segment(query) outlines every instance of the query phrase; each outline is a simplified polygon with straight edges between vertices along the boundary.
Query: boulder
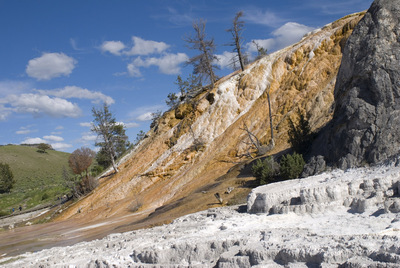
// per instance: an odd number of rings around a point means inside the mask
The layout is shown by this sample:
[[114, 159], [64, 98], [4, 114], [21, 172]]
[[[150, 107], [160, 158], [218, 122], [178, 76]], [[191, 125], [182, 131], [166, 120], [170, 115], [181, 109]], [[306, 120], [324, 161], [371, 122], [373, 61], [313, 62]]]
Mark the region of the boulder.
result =
[[334, 94], [335, 98], [335, 109], [333, 118], [323, 135], [322, 142], [317, 147], [323, 149], [326, 160], [331, 163], [337, 163], [341, 169], [345, 169], [362, 165], [379, 163], [397, 154], [400, 150], [400, 70], [399, 66], [400, 60], [400, 0], [376, 0], [356, 27], [345, 45], [342, 61], [337, 78]]

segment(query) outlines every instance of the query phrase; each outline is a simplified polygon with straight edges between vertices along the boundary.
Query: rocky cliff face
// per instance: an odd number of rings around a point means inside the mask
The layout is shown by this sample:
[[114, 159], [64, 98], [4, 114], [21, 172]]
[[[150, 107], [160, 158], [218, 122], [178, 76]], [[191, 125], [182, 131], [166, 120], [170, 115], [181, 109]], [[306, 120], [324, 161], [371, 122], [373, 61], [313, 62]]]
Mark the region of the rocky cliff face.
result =
[[344, 49], [342, 62], [338, 75], [334, 93], [335, 97], [335, 111], [331, 126], [325, 135], [329, 146], [323, 145], [326, 149], [325, 154], [330, 162], [339, 164], [340, 168], [347, 168], [357, 166], [364, 163], [378, 163], [400, 152], [400, 5], [400, 0], [376, 0], [350, 36]]
[[121, 162], [119, 174], [102, 180], [100, 185], [93, 193], [74, 205], [62, 214], [60, 219], [73, 218], [97, 219], [127, 213], [139, 208], [143, 216], [153, 212], [174, 217], [218, 205], [214, 196], [216, 192], [222, 193], [224, 201], [229, 197], [224, 195], [226, 187], [231, 186], [237, 188], [230, 196], [241, 193], [246, 176], [242, 174], [241, 178], [237, 178], [240, 172], [239, 163], [246, 163], [248, 152], [254, 151], [248, 144], [248, 135], [243, 129], [244, 125], [266, 145], [270, 139], [267, 92], [269, 92], [272, 106], [275, 146], [272, 154], [288, 148], [287, 137], [288, 117], [297, 122], [297, 111], [300, 110], [309, 119], [312, 130], [316, 130], [324, 126], [332, 117], [333, 90], [342, 55], [343, 46], [363, 14], [354, 14], [332, 23], [305, 36], [301, 42], [265, 57], [247, 66], [245, 71], [235, 73], [220, 80], [213, 89], [205, 90], [193, 98], [180, 104], [176, 109], [166, 112], [137, 148]]

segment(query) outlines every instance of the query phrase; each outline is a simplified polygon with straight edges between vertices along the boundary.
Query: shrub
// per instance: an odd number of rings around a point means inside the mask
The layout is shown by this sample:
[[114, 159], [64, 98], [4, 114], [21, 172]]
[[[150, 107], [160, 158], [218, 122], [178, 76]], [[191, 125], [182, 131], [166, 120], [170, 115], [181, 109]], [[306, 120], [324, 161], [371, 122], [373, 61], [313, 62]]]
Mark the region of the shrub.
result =
[[294, 153], [293, 155], [284, 155], [281, 160], [280, 163], [280, 174], [283, 179], [293, 179], [298, 178], [303, 170], [305, 163], [305, 162], [301, 154]]
[[41, 198], [42, 202], [43, 201], [49, 198], [49, 194], [48, 193], [44, 193]]
[[258, 159], [254, 165], [253, 163], [252, 170], [253, 174], [256, 178], [260, 185], [263, 185], [274, 181], [279, 169], [279, 166], [277, 162], [276, 163], [271, 155], [263, 160], [259, 159]]

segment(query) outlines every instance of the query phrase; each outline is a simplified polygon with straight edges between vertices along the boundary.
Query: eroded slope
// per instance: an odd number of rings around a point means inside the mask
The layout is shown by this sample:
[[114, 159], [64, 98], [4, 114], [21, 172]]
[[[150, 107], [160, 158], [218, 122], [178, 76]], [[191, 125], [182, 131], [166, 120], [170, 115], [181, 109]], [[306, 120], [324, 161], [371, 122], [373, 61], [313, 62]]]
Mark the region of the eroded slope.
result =
[[[298, 109], [308, 117], [313, 130], [317, 130], [326, 124], [332, 117], [333, 88], [341, 59], [342, 47], [363, 14], [356, 14], [344, 18], [311, 33], [299, 43], [267, 56], [248, 66], [244, 72], [238, 72], [220, 80], [213, 89], [204, 91], [189, 101], [181, 104], [177, 109], [166, 112], [155, 127], [148, 132], [147, 137], [120, 165], [120, 172], [116, 175], [103, 179], [100, 186], [91, 194], [63, 212], [59, 219], [81, 218], [87, 221], [131, 213], [128, 209], [137, 206], [142, 213], [151, 213], [157, 208], [174, 204], [167, 209], [164, 214], [172, 218], [216, 205], [213, 195], [224, 180], [235, 178], [239, 174], [236, 168], [232, 176], [225, 175], [231, 168], [246, 161], [248, 152], [247, 135], [242, 129], [244, 124], [267, 145], [270, 139], [267, 96], [265, 92], [270, 92], [276, 147], [269, 153], [275, 153], [287, 148], [288, 117], [296, 121], [296, 113]], [[212, 185], [202, 192], [198, 190], [207, 185]], [[199, 198], [187, 198], [194, 195]]]

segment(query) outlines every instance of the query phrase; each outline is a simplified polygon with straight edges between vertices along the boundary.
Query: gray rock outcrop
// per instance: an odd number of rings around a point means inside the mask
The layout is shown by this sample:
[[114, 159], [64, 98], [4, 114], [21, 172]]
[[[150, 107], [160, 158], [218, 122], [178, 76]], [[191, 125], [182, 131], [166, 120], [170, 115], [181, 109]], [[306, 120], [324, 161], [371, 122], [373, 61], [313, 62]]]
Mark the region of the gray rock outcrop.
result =
[[366, 163], [373, 164], [381, 162], [390, 157], [397, 154], [400, 150], [400, 0], [375, 0], [363, 19], [357, 25], [345, 46], [335, 88], [335, 109], [334, 116], [322, 139], [326, 146], [317, 145], [323, 148], [327, 160], [331, 163], [337, 163], [343, 169], [358, 166]]

